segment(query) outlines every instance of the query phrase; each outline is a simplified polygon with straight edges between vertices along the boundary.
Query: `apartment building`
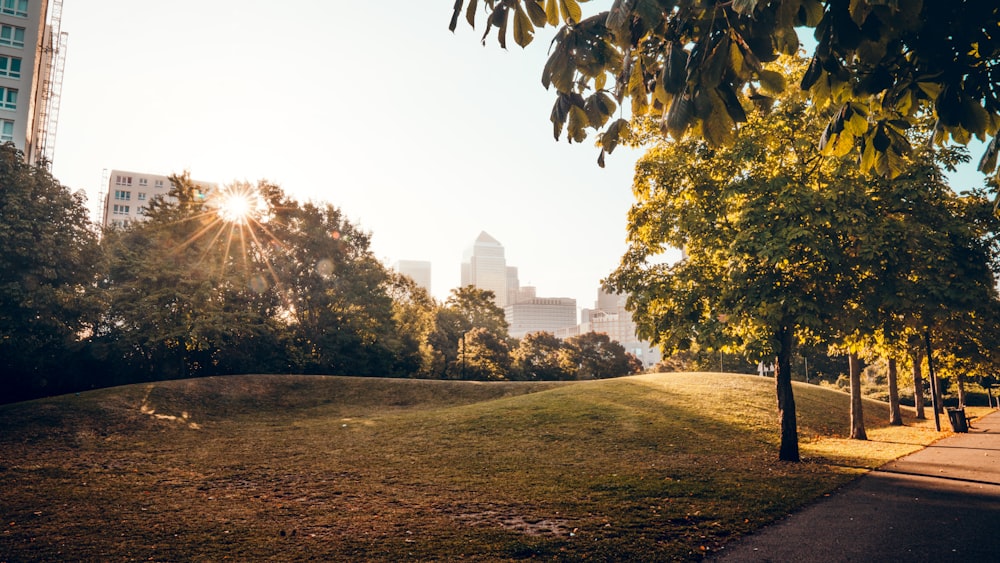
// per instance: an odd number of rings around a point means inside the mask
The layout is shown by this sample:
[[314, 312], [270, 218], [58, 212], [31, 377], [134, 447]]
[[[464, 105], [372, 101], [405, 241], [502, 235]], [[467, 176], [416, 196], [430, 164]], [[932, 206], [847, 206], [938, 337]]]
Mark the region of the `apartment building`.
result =
[[61, 31], [62, 0], [0, 0], [0, 142], [12, 142], [24, 153], [27, 162], [35, 164], [45, 161], [51, 163], [54, 157], [55, 139], [68, 34]]

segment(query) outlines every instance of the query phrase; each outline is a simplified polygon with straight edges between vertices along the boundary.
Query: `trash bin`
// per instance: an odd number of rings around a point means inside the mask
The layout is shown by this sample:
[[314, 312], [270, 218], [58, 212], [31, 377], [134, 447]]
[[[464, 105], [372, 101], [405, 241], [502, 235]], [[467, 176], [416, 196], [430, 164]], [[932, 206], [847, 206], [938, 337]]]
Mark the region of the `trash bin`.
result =
[[954, 432], [959, 433], [968, 433], [968, 424], [964, 408], [946, 408], [950, 423]]

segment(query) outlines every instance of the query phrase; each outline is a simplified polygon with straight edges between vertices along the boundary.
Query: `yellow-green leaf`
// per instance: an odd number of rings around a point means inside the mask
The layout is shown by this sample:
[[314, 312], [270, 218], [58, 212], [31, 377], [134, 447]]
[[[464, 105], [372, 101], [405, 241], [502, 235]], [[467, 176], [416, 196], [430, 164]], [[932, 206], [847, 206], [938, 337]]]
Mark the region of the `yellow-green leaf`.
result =
[[769, 70], [761, 70], [758, 75], [762, 91], [766, 94], [772, 95], [777, 95], [784, 91], [785, 85], [785, 81], [784, 77], [780, 72]]
[[564, 20], [579, 23], [582, 19], [582, 10], [577, 0], [558, 0], [560, 12]]
[[571, 106], [569, 113], [569, 117], [567, 125], [567, 133], [569, 142], [582, 142], [586, 137], [585, 127], [588, 125], [588, 118], [586, 112], [581, 108], [577, 106]]
[[513, 34], [514, 39], [517, 44], [522, 47], [526, 47], [533, 40], [534, 28], [529, 18], [519, 3], [516, 10], [514, 19]]
[[607, 74], [605, 73], [599, 73], [594, 79], [594, 90], [602, 90], [606, 87]]
[[545, 10], [547, 19], [549, 25], [556, 26], [560, 24], [559, 13], [559, 0], [546, 0]]

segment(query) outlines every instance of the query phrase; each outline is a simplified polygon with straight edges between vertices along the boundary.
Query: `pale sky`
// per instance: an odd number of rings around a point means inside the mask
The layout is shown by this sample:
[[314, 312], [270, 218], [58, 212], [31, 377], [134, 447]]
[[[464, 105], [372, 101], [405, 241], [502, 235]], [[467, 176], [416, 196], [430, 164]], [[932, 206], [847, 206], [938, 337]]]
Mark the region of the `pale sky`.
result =
[[[638, 152], [620, 148], [607, 158], [607, 168], [599, 169], [592, 137], [580, 145], [554, 141], [548, 117], [555, 97], [540, 82], [551, 30], [523, 51], [511, 41], [504, 52], [492, 37], [484, 48], [478, 41], [484, 29], [471, 30], [463, 23], [454, 35], [447, 28], [453, 2], [447, 0], [391, 2], [328, 0], [290, 0], [278, 3], [259, 0], [103, 0], [99, 2], [65, 0], [61, 30], [70, 33], [52, 173], [66, 186], [85, 190], [95, 209], [106, 188], [101, 179], [105, 168], [167, 175], [189, 170], [195, 179], [218, 182], [270, 180], [298, 199], [331, 202], [373, 237], [373, 252], [387, 264], [403, 259], [432, 261], [433, 294], [441, 300], [459, 283], [462, 252], [485, 230], [505, 247], [507, 264], [518, 267], [522, 285], [535, 285], [540, 297], [573, 297], [580, 307], [592, 307], [600, 280], [615, 268], [625, 247], [626, 212], [632, 203], [631, 178]], [[609, 1], [597, 0], [584, 6], [587, 14]]]
[[507, 264], [518, 267], [522, 285], [536, 285], [540, 297], [575, 297], [579, 307], [592, 307], [600, 280], [614, 269], [624, 249], [626, 213], [632, 202], [631, 177], [638, 152], [618, 149], [601, 170], [591, 138], [581, 145], [554, 141], [548, 117], [554, 98], [539, 81], [549, 40], [537, 40], [525, 51], [512, 43], [506, 52], [493, 41], [480, 45], [482, 29], [447, 31], [452, 1], [394, 2], [299, 0], [278, 3], [255, 0], [103, 0], [99, 2], [65, 0], [61, 27], [69, 36], [53, 173], [65, 186], [86, 191], [93, 207], [99, 205], [104, 168], [167, 174], [189, 170], [195, 179], [219, 182], [270, 180], [298, 199], [331, 202], [373, 236], [373, 251], [388, 264], [400, 259], [432, 261], [432, 293], [441, 300], [459, 283], [462, 253], [485, 230], [505, 247]]

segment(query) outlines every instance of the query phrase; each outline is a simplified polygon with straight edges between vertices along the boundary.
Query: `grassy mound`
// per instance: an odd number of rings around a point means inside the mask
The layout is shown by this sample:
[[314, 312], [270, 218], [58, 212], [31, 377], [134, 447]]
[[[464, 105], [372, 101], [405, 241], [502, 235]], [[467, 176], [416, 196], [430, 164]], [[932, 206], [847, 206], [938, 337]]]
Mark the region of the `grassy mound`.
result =
[[237, 376], [137, 385], [0, 407], [0, 475], [6, 491], [0, 499], [0, 560], [372, 560], [491, 560], [543, 558], [663, 561], [696, 558], [833, 490], [867, 469], [915, 450], [939, 437], [927, 423], [886, 429], [887, 405], [865, 402], [869, 442], [846, 441], [849, 399], [844, 393], [807, 385], [795, 386], [803, 464], [777, 462], [777, 426], [773, 381], [761, 377], [712, 374], [663, 374], [579, 383], [485, 383], [290, 376]]

